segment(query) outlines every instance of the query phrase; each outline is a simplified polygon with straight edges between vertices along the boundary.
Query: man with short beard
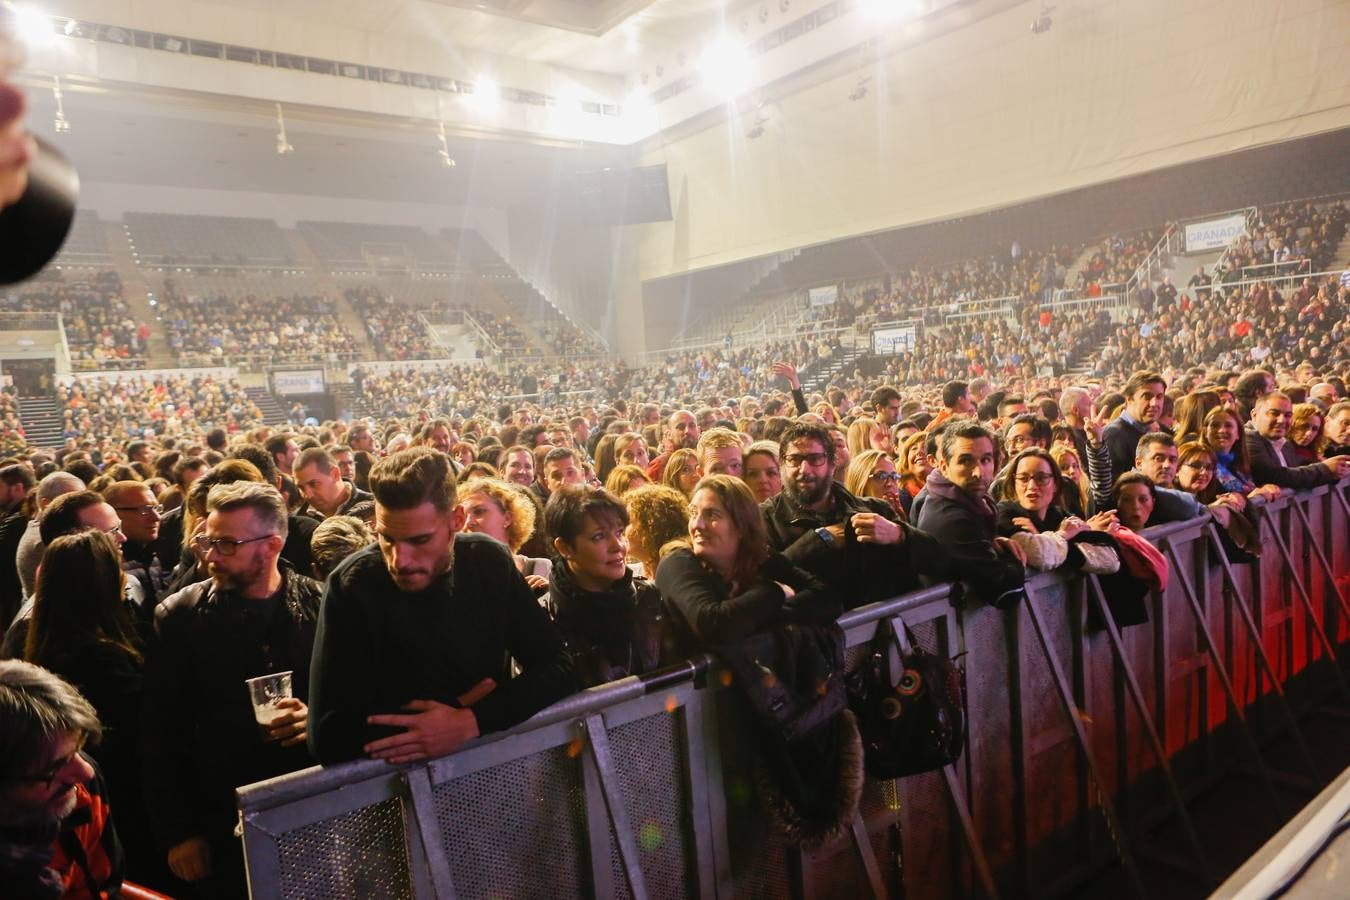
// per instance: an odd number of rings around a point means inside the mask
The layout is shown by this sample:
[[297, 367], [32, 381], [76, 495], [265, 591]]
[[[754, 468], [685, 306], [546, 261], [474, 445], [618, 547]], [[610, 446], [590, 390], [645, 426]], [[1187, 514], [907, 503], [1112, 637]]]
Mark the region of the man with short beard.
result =
[[0, 755], [0, 882], [5, 897], [114, 896], [122, 885], [124, 862], [102, 779], [82, 747], [99, 739], [102, 730], [96, 711], [72, 685], [36, 665], [18, 660], [0, 661], [0, 733], [3, 737], [3, 751]]
[[951, 553], [960, 578], [974, 587], [978, 597], [995, 606], [1003, 607], [1018, 602], [1024, 578], [1025, 557], [1019, 546], [997, 535], [997, 507], [988, 492], [994, 476], [995, 436], [980, 424], [962, 421], [943, 431], [937, 458], [938, 468], [929, 474], [926, 485], [927, 498], [918, 517], [918, 527], [929, 533]]
[[799, 422], [790, 425], [779, 439], [783, 491], [760, 506], [771, 548], [781, 551], [791, 561], [840, 591], [845, 606], [850, 608], [902, 594], [919, 587], [919, 574], [940, 578], [952, 577], [945, 550], [928, 535], [896, 519], [894, 511], [883, 499], [856, 497], [834, 478], [835, 447], [830, 430], [821, 425]]
[[511, 727], [577, 689], [568, 653], [548, 614], [539, 606], [505, 545], [485, 535], [464, 532], [465, 512], [457, 503], [457, 484], [445, 456], [420, 446], [390, 455], [371, 470], [378, 544], [352, 554], [332, 572], [326, 584], [319, 641], [313, 657], [313, 725], [309, 739], [315, 757], [325, 765], [365, 756], [397, 764], [446, 755], [478, 735]]
[[667, 461], [672, 453], [678, 449], [696, 449], [701, 433], [700, 428], [694, 414], [686, 410], [677, 410], [670, 415], [665, 429], [663, 452], [650, 463], [647, 470], [649, 478], [655, 481], [660, 481]]
[[[144, 785], [153, 828], [175, 876], [192, 883], [201, 897], [237, 897], [246, 893], [241, 846], [235, 837], [234, 788], [306, 767], [312, 762], [306, 748], [308, 678], [322, 590], [318, 583], [279, 560], [289, 524], [284, 501], [274, 487], [254, 481], [214, 486], [208, 496], [205, 532], [193, 542], [206, 561], [211, 577], [167, 597], [155, 611], [157, 638], [147, 651], [141, 743]], [[245, 680], [261, 675], [292, 671], [292, 697], [276, 704], [287, 711], [262, 731], [256, 721]]]

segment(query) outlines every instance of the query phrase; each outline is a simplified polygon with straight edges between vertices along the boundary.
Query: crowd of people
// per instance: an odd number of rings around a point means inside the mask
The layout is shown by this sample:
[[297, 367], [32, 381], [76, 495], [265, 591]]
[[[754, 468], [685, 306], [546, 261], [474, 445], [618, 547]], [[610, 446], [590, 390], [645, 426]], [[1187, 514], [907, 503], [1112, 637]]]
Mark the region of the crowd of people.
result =
[[920, 317], [930, 324], [941, 324], [946, 310], [970, 303], [1008, 297], [1031, 301], [1049, 300], [1055, 289], [1064, 287], [1069, 266], [1083, 250], [1082, 246], [1053, 246], [1045, 250], [1025, 250], [1016, 242], [1008, 253], [931, 269], [913, 269], [868, 282], [855, 288], [845, 287], [835, 310], [837, 323], [843, 325], [862, 319], [870, 321], [891, 321]]
[[1337, 247], [1345, 235], [1350, 213], [1345, 201], [1325, 204], [1304, 201], [1281, 204], [1260, 209], [1253, 236], [1240, 236], [1230, 250], [1225, 270], [1214, 280], [1243, 280], [1279, 274], [1314, 273], [1323, 271], [1332, 260]]
[[170, 349], [183, 366], [213, 366], [239, 364], [264, 366], [272, 362], [334, 362], [355, 356], [357, 348], [351, 335], [340, 322], [331, 299], [320, 296], [306, 295], [259, 297], [251, 294], [239, 297], [194, 293], [167, 279], [158, 309]]
[[26, 433], [19, 416], [18, 400], [12, 387], [7, 387], [0, 391], [0, 452], [11, 453], [22, 450], [27, 446]]
[[1080, 296], [1089, 297], [1102, 296], [1104, 286], [1114, 286], [1121, 292], [1159, 240], [1158, 232], [1142, 231], [1129, 236], [1113, 235], [1103, 240], [1080, 271], [1075, 288]]
[[[734, 662], [740, 641], [782, 627], [828, 630], [841, 611], [942, 581], [963, 581], [968, 602], [1014, 607], [1034, 571], [1097, 572], [1121, 626], [1144, 621], [1162, 557], [1145, 552], [1150, 526], [1203, 516], [1214, 520], [1234, 564], [1259, 555], [1258, 507], [1272, 496], [1350, 477], [1348, 368], [1316, 363], [1243, 370], [1201, 366], [1082, 380], [1028, 376], [997, 341], [987, 375], [924, 387], [842, 379], [821, 392], [805, 392], [795, 365], [780, 357], [766, 366], [781, 387], [724, 393], [720, 374], [686, 382], [667, 372], [650, 385], [632, 377], [583, 397], [511, 396], [512, 384], [483, 367], [362, 374], [366, 393], [389, 398], [382, 416], [272, 429], [243, 414], [231, 430], [207, 427], [208, 417], [244, 412], [237, 386], [202, 380], [75, 382], [64, 396], [98, 440], [73, 439], [54, 453], [26, 447], [1, 460], [0, 615], [7, 627], [0, 648], [0, 718], [36, 693], [65, 711], [55, 741], [33, 740], [24, 771], [41, 772], [66, 821], [70, 799], [116, 821], [124, 854], [109, 847], [87, 878], [126, 877], [174, 895], [238, 896], [244, 879], [232, 792], [236, 786], [318, 764], [368, 757], [401, 764], [447, 754], [478, 735], [507, 728], [576, 690], [659, 669], [709, 649]], [[760, 360], [730, 351], [724, 365], [743, 389]], [[145, 440], [145, 417], [175, 417], [172, 433]], [[803, 798], [785, 790], [783, 802], [820, 828]], [[251, 699], [244, 682], [286, 686]], [[715, 374], [723, 363], [711, 353], [693, 368]], [[0, 878], [10, 877], [16, 854], [0, 854]], [[772, 349], [817, 353], [808, 340]], [[5, 734], [28, 732], [2, 718]]]
[[1182, 292], [1170, 303], [1158, 301], [1147, 311], [1140, 307], [1114, 329], [1109, 342], [1093, 365], [1099, 375], [1127, 373], [1149, 360], [1161, 365], [1180, 366], [1191, 360], [1207, 360], [1227, 369], [1254, 366], [1289, 367], [1305, 361], [1314, 366], [1340, 366], [1350, 357], [1350, 284], [1333, 275], [1325, 278], [1305, 277], [1287, 291], [1267, 281], [1246, 287], [1216, 284], [1211, 289]]
[[64, 440], [82, 442], [118, 443], [150, 436], [192, 434], [211, 428], [220, 427], [231, 433], [261, 424], [262, 413], [236, 379], [220, 379], [210, 376], [161, 376], [128, 375], [110, 379], [73, 379], [69, 385], [58, 385], [56, 392], [62, 411]]
[[418, 313], [434, 307], [403, 302], [386, 302], [385, 294], [376, 285], [349, 289], [344, 292], [346, 298], [358, 315], [365, 322], [368, 334], [378, 359], [396, 361], [430, 359], [444, 356], [443, 352], [428, 333], [425, 325]]
[[87, 277], [81, 276], [67, 280], [61, 271], [49, 270], [37, 279], [4, 294], [0, 308], [7, 312], [48, 312], [61, 314], [73, 367], [80, 369], [105, 369], [144, 368], [150, 329], [148, 323], [136, 321], [124, 299], [121, 277], [113, 270], [100, 270]]

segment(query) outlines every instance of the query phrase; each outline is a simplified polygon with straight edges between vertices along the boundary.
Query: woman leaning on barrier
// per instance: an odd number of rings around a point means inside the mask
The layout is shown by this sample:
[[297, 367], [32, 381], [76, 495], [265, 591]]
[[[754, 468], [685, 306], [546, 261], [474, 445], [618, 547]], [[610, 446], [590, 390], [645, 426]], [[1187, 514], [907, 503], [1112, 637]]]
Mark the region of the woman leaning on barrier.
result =
[[842, 610], [837, 593], [778, 553], [770, 553], [761, 515], [752, 495], [741, 480], [725, 475], [709, 475], [700, 480], [693, 491], [689, 511], [687, 543], [666, 552], [657, 569], [657, 584], [663, 597], [676, 614], [673, 624], [690, 652], [741, 639], [777, 622], [833, 623]]
[[1223, 492], [1242, 494], [1249, 499], [1263, 495], [1270, 499], [1278, 498], [1280, 491], [1277, 485], [1257, 486], [1254, 481], [1243, 435], [1243, 429], [1237, 413], [1226, 407], [1220, 407], [1210, 411], [1204, 419], [1203, 442], [1214, 452], [1216, 461], [1214, 479]]
[[1090, 532], [1105, 534], [1118, 529], [1115, 511], [1105, 511], [1086, 519], [1072, 513], [1064, 505], [1065, 481], [1053, 456], [1041, 448], [1029, 448], [1019, 453], [1010, 464], [998, 506], [998, 533], [1021, 545], [1027, 557], [1028, 566], [1045, 571], [1055, 569], [1107, 573], [1117, 571], [1119, 564], [1112, 542], [1083, 536]]

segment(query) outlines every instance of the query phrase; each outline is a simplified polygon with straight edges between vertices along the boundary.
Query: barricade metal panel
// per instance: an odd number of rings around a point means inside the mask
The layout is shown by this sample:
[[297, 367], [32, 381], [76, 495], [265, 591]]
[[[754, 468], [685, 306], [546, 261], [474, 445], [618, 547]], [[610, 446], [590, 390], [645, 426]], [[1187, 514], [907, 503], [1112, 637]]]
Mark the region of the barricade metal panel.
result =
[[[372, 760], [296, 773], [239, 790], [252, 896], [293, 898], [608, 897], [708, 898], [865, 897], [872, 892], [858, 847], [849, 837], [806, 854], [772, 831], [758, 791], [742, 713], [705, 661], [652, 683], [632, 678], [570, 697], [506, 734], [486, 736], [449, 757], [397, 770]], [[995, 875], [999, 894], [1049, 896], [1067, 890], [1122, 853], [1129, 854], [1140, 831], [1173, 805], [1173, 796], [1107, 633], [1089, 624], [1095, 597], [1085, 579], [1046, 574], [1028, 580], [1029, 602], [1009, 612], [967, 602], [944, 585], [844, 614], [848, 664], [856, 665], [880, 622], [899, 615], [925, 649], [964, 655], [969, 733], [967, 752], [950, 772], [956, 800], [971, 812], [974, 841]], [[1282, 688], [1311, 666], [1325, 687], [1329, 653], [1349, 652], [1350, 516], [1346, 482], [1274, 501], [1260, 512], [1261, 554], [1257, 561], [1226, 566], [1215, 550], [1217, 535], [1203, 519], [1152, 530], [1148, 536], [1174, 561], [1167, 591], [1149, 597], [1149, 623], [1120, 629], [1120, 649], [1182, 792], [1234, 765], [1265, 771], [1256, 738], [1296, 729]], [[886, 891], [915, 899], [984, 894], [947, 778], [930, 773], [866, 785], [860, 809], [866, 846]], [[1302, 757], [1274, 761], [1290, 772], [1308, 768]], [[1107, 828], [1109, 803], [1123, 829]]]

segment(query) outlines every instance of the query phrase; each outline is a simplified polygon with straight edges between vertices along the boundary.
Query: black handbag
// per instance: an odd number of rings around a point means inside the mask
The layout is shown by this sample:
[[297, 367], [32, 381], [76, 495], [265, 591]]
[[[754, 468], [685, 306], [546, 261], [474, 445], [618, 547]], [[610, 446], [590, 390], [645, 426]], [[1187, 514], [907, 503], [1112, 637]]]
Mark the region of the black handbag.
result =
[[837, 625], [783, 624], [752, 636], [736, 644], [717, 647], [716, 651], [733, 675], [759, 726], [789, 743], [804, 737], [848, 708], [848, 700], [844, 682], [844, 635]]
[[[911, 649], [902, 651], [889, 620], [881, 620], [867, 654], [846, 680], [852, 709], [856, 716], [863, 743], [866, 773], [876, 779], [890, 779], [939, 769], [955, 762], [963, 751], [966, 729], [963, 670], [951, 660], [928, 652], [919, 646], [906, 625], [905, 632]], [[890, 654], [893, 645], [900, 656], [900, 677], [892, 676]]]

